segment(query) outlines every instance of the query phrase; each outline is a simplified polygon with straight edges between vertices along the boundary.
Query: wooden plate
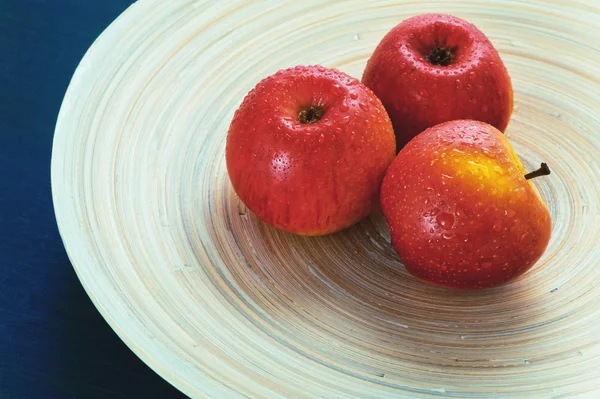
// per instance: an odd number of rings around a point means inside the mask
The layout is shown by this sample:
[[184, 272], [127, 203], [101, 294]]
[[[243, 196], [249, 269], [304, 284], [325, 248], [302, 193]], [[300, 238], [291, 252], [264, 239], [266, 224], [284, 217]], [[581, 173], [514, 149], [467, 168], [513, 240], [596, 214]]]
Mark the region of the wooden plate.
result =
[[[594, 0], [564, 1], [532, 0], [428, 1], [253, 1], [147, 0], [137, 2], [107, 29], [84, 57], [66, 94], [57, 124], [52, 163], [52, 184], [57, 218], [70, 258], [86, 290], [104, 317], [131, 349], [163, 377], [189, 395], [201, 398], [358, 398], [365, 399], [451, 397], [490, 398], [600, 397], [600, 242], [600, 116], [600, 4]], [[247, 91], [262, 78], [283, 67], [320, 63], [360, 77], [368, 57], [384, 34], [405, 17], [433, 11], [454, 14], [476, 23], [498, 48], [514, 81], [516, 108], [507, 134], [528, 168], [545, 161], [552, 165], [552, 176], [534, 181], [550, 207], [554, 225], [550, 247], [534, 269], [510, 285], [478, 292], [455, 292], [424, 285], [407, 275], [390, 246], [385, 223], [378, 213], [344, 232], [321, 238], [299, 237], [277, 231], [260, 222], [237, 199], [227, 177], [224, 159], [225, 138], [231, 117]]]

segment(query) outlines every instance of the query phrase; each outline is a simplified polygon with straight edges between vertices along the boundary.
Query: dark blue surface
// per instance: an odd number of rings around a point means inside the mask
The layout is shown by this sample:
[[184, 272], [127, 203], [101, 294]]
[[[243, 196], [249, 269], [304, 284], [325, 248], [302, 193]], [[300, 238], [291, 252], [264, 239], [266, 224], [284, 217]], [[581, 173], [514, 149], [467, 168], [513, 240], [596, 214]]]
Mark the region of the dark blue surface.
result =
[[83, 290], [69, 262], [58, 232], [53, 211], [50, 182], [50, 161], [53, 132], [61, 102], [71, 77], [81, 57], [99, 34], [134, 1], [123, 0], [0, 0], [0, 399], [177, 398], [184, 397], [141, 362], [119, 339], [101, 317]]

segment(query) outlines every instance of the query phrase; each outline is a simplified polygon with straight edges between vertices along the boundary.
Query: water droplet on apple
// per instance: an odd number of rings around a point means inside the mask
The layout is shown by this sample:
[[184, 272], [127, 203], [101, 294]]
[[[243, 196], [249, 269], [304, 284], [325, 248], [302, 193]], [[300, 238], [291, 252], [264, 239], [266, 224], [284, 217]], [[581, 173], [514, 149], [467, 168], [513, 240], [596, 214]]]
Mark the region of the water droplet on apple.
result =
[[472, 104], [477, 104], [478, 101], [477, 98], [472, 98], [468, 101]]
[[483, 105], [481, 109], [481, 111], [485, 113], [486, 112], [488, 111], [488, 107], [487, 105]]
[[446, 271], [448, 268], [446, 264], [442, 264], [440, 267], [440, 268], [442, 271]]
[[473, 71], [472, 70], [469, 74], [469, 78], [472, 80], [474, 80], [476, 77], [476, 73]]
[[340, 112], [347, 112], [349, 108], [349, 106], [344, 102], [342, 102], [339, 108], [340, 110]]
[[472, 85], [468, 84], [467, 85], [467, 91], [469, 91], [469, 92], [473, 90], [473, 89]]
[[511, 218], [515, 216], [516, 212], [516, 211], [512, 209], [508, 209], [506, 210], [505, 210], [504, 214], [509, 218]]
[[445, 232], [442, 234], [442, 238], [447, 239], [445, 240], [449, 240], [455, 237], [454, 233], [450, 232]]
[[361, 102], [360, 101], [359, 106], [363, 111], [367, 111], [368, 109], [367, 105], [365, 103]]
[[456, 88], [459, 89], [459, 90], [463, 88], [463, 84], [458, 78], [456, 81]]
[[485, 261], [481, 263], [481, 267], [484, 268], [490, 268], [492, 266], [492, 262], [486, 261]]
[[351, 118], [347, 115], [345, 116], [341, 119], [339, 123], [342, 125], [345, 125], [349, 123], [350, 119]]
[[356, 85], [358, 81], [353, 79], [351, 80], [347, 83], [347, 86], [352, 86]]
[[323, 143], [325, 140], [325, 138], [323, 134], [321, 134], [318, 141], [320, 142], [318, 143]]
[[325, 72], [326, 70], [327, 69], [322, 66], [318, 66], [320, 67], [317, 67], [317, 70], [320, 72]]
[[527, 200], [528, 195], [524, 188], [520, 187], [514, 190], [514, 192], [516, 196], [519, 201], [523, 201]]
[[355, 92], [351, 92], [350, 94], [350, 98], [356, 100], [358, 98], [358, 94]]
[[454, 223], [454, 216], [450, 214], [446, 213], [440, 213], [436, 218], [437, 223], [443, 228], [448, 229], [450, 229]]
[[492, 230], [496, 232], [500, 232], [502, 229], [502, 221], [498, 219], [499, 220], [495, 220], [492, 227]]

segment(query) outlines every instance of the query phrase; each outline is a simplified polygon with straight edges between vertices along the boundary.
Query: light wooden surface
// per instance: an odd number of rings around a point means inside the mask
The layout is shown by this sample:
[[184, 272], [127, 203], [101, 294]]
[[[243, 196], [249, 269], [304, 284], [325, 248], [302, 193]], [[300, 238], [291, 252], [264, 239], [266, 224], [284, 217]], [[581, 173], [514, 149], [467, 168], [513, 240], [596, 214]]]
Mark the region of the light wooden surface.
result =
[[[369, 399], [441, 397], [500, 398], [600, 397], [600, 351], [600, 206], [600, 81], [600, 3], [593, 1], [350, 1], [243, 1], [143, 0], [136, 3], [101, 36], [82, 61], [67, 92], [57, 124], [52, 163], [52, 183], [57, 218], [68, 253], [85, 288], [105, 318], [127, 344], [159, 374], [191, 396], [201, 398], [354, 398]], [[317, 238], [299, 237], [273, 230], [256, 219], [237, 199], [225, 173], [224, 148], [228, 123], [247, 91], [260, 79], [288, 65], [320, 63], [360, 77], [368, 56], [382, 36], [400, 20], [422, 12], [448, 12], [476, 23], [498, 48], [513, 78], [516, 107], [507, 135], [529, 169], [548, 161], [554, 174], [534, 181], [550, 208], [554, 224], [550, 247], [535, 268], [511, 285], [478, 292], [454, 292], [423, 285], [408, 276], [392, 250], [384, 221], [378, 213], [351, 229], [332, 236]]]

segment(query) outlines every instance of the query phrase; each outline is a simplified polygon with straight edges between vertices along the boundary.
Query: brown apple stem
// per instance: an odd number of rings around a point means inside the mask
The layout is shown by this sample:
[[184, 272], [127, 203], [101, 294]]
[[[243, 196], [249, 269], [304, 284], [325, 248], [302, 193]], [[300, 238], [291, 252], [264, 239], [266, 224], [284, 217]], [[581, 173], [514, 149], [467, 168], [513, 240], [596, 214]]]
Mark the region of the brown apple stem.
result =
[[528, 180], [541, 176], [549, 175], [551, 172], [547, 164], [545, 163], [541, 163], [541, 167], [539, 169], [526, 174], [524, 179]]
[[319, 106], [311, 106], [308, 108], [304, 109], [299, 112], [298, 117], [299, 122], [303, 124], [310, 124], [318, 122], [322, 117], [324, 113], [324, 109]]

